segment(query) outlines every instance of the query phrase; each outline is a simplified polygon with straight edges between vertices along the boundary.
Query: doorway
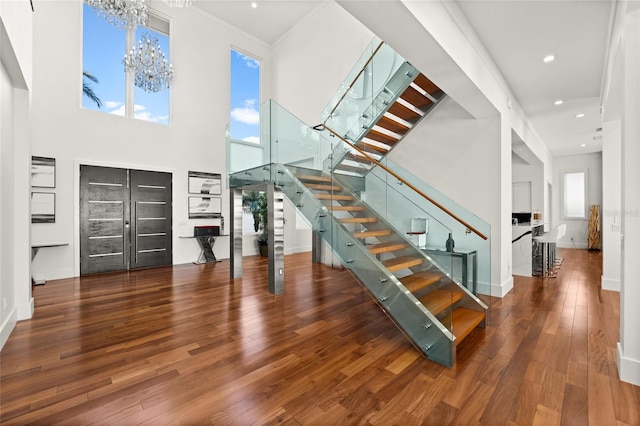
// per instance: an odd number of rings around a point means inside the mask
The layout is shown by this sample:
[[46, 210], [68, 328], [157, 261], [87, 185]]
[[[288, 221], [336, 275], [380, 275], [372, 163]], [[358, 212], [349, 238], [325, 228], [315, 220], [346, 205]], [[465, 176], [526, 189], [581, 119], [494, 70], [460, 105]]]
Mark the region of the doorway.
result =
[[172, 177], [170, 173], [81, 165], [80, 170], [80, 275], [171, 265], [172, 261]]

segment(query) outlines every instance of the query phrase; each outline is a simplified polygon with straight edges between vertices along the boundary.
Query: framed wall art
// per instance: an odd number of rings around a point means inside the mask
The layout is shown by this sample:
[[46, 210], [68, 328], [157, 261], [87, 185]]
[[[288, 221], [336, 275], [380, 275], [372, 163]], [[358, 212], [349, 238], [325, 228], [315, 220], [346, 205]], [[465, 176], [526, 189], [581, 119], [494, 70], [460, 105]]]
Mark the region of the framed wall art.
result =
[[221, 211], [222, 205], [220, 197], [207, 197], [189, 196], [189, 219], [219, 218], [222, 216]]
[[31, 194], [31, 223], [55, 223], [55, 193], [33, 192]]
[[55, 188], [55, 158], [32, 156], [31, 165], [31, 185], [34, 187], [51, 188]]
[[201, 172], [189, 171], [188, 180], [188, 192], [193, 194], [221, 195], [221, 174]]

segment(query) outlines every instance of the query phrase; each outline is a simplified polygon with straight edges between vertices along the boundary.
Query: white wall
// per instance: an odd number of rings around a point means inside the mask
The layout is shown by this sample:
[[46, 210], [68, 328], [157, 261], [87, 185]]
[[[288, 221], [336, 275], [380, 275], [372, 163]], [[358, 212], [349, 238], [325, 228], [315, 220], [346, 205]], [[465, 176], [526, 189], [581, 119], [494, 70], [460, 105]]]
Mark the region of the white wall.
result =
[[[79, 274], [78, 217], [78, 172], [80, 163], [173, 172], [173, 260], [175, 264], [191, 262], [197, 258], [200, 249], [193, 239], [179, 239], [180, 235], [191, 235], [193, 225], [218, 224], [217, 220], [189, 220], [187, 205], [187, 174], [189, 170], [217, 172], [222, 174], [224, 188], [226, 181], [225, 128], [229, 121], [230, 48], [234, 46], [262, 60], [263, 97], [268, 96], [270, 79], [271, 51], [270, 47], [210, 17], [199, 14], [195, 9], [170, 8], [159, 1], [151, 5], [173, 19], [171, 23], [171, 58], [176, 74], [171, 91], [171, 125], [167, 126], [81, 109], [82, 35], [82, 1], [50, 1], [38, 3], [38, 12], [34, 16], [34, 69], [32, 154], [56, 158], [56, 224], [33, 224], [33, 241], [67, 241], [70, 246], [42, 250], [33, 264], [34, 273], [49, 279], [73, 276]], [[216, 246], [216, 254], [220, 259], [229, 257], [228, 245], [220, 241]], [[223, 189], [223, 215], [228, 211], [228, 192]]]
[[[603, 88], [603, 121], [607, 130], [609, 123], [617, 127], [616, 121], [620, 120], [620, 159], [617, 164], [620, 171], [620, 224], [621, 228], [620, 271], [620, 340], [617, 347], [617, 363], [619, 375], [621, 380], [640, 386], [640, 335], [639, 331], [640, 317], [640, 287], [639, 283], [640, 269], [640, 197], [640, 146], [638, 142], [640, 138], [640, 81], [637, 77], [640, 73], [640, 2], [617, 2], [612, 28]], [[613, 152], [607, 152], [605, 156], [605, 172], [609, 180], [615, 172], [615, 166], [611, 159], [616, 156], [615, 147]], [[616, 252], [610, 252], [605, 245], [604, 264], [616, 263], [606, 258]], [[606, 138], [603, 150], [611, 150]]]
[[29, 200], [30, 124], [29, 117], [30, 105], [32, 41], [32, 14], [28, 2], [4, 1], [0, 3], [0, 187], [0, 303], [0, 349], [4, 345], [17, 321], [30, 318], [33, 314], [33, 299], [31, 293], [29, 236]]
[[273, 87], [272, 96], [274, 100], [305, 123], [311, 126], [319, 124], [322, 112], [358, 59], [374, 37], [373, 33], [334, 2], [326, 2], [302, 20], [274, 45], [273, 54]]
[[[558, 247], [585, 249], [589, 246], [587, 245], [588, 229], [588, 221], [590, 206], [596, 204], [600, 206], [600, 216], [602, 219], [602, 152], [586, 154], [557, 157], [554, 158], [553, 177], [553, 185], [554, 189], [553, 200], [554, 211], [552, 215], [552, 226], [556, 226], [560, 224], [567, 224], [567, 233], [558, 243]], [[587, 219], [567, 219], [562, 217], [562, 199], [563, 195], [562, 174], [564, 172], [587, 170]]]

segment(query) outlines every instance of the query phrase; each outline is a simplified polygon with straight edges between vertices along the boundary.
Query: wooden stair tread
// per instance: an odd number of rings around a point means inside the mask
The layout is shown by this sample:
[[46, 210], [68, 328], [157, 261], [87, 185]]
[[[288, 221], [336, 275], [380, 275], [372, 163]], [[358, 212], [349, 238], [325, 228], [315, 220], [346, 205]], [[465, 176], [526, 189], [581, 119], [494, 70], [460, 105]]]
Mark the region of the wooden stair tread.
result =
[[414, 122], [422, 116], [415, 111], [397, 102], [393, 102], [395, 103], [388, 109], [388, 112], [406, 121], [410, 122]]
[[403, 249], [409, 246], [403, 242], [387, 242], [385, 243], [381, 243], [369, 246], [368, 249], [373, 254], [378, 254], [386, 252], [390, 252]]
[[354, 153], [350, 153], [345, 157], [349, 160], [367, 165], [369, 165], [373, 162], [370, 159], [362, 155], [352, 154]]
[[319, 190], [334, 191], [338, 192], [342, 191], [342, 188], [338, 186], [321, 184], [312, 184], [308, 183], [310, 184], [305, 184], [305, 187], [312, 189]]
[[404, 100], [408, 102], [418, 108], [421, 109], [433, 103], [430, 99], [425, 96], [413, 87], [409, 86], [403, 93], [400, 97]]
[[424, 262], [424, 259], [419, 257], [406, 256], [398, 257], [382, 261], [382, 263], [390, 272], [394, 272], [402, 269], [420, 265]]
[[425, 76], [423, 74], [419, 74], [413, 82], [425, 91], [431, 95], [437, 95], [442, 90]]
[[368, 133], [365, 136], [366, 138], [380, 142], [385, 144], [391, 146], [398, 142], [399, 139], [381, 132], [374, 129], [370, 129]]
[[411, 292], [417, 292], [433, 284], [438, 282], [442, 279], [443, 275], [440, 271], [423, 271], [404, 277], [400, 279], [401, 283]]
[[378, 219], [374, 217], [351, 217], [347, 218], [341, 218], [338, 220], [342, 223], [373, 223], [378, 222]]
[[408, 132], [410, 128], [403, 124], [388, 117], [383, 115], [376, 124], [376, 125], [398, 134], [403, 135]]
[[332, 178], [325, 176], [304, 175], [295, 175], [295, 177], [299, 180], [315, 181], [322, 182], [332, 182]]
[[436, 289], [419, 298], [420, 302], [433, 314], [436, 315], [451, 306], [462, 298], [463, 292], [456, 288], [451, 289]]
[[442, 319], [442, 324], [449, 324], [453, 320], [453, 328], [452, 332], [456, 338], [456, 345], [460, 344], [470, 333], [475, 328], [485, 319], [485, 312], [481, 311], [476, 311], [460, 307], [459, 307]]
[[336, 167], [337, 170], [347, 171], [359, 173], [363, 172], [367, 172], [365, 171], [369, 170], [363, 167], [341, 163], [337, 166]]
[[326, 200], [330, 199], [344, 201], [350, 201], [354, 199], [353, 196], [349, 195], [339, 195], [327, 193], [321, 193], [319, 194], [314, 194], [314, 196], [318, 199]]
[[367, 143], [366, 141], [360, 141], [357, 145], [358, 147], [367, 152], [371, 152], [373, 153], [385, 155], [388, 153], [389, 149], [387, 148], [381, 147], [377, 145]]
[[329, 205], [331, 206], [327, 206], [327, 209], [331, 211], [365, 211], [365, 207], [363, 206], [353, 206], [333, 205]]
[[371, 237], [386, 236], [391, 235], [391, 230], [387, 229], [384, 229], [380, 230], [375, 230], [365, 231], [353, 233], [354, 238], [360, 239], [363, 238]]

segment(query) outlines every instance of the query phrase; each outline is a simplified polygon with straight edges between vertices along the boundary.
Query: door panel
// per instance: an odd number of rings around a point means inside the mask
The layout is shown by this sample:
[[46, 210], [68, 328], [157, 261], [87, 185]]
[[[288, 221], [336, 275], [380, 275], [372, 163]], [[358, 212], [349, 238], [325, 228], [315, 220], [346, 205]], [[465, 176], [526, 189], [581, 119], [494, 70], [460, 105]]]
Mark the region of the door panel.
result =
[[131, 170], [130, 174], [132, 209], [133, 218], [131, 231], [132, 239], [131, 247], [132, 253], [131, 268], [140, 268], [172, 264], [172, 189], [171, 174], [156, 172]]
[[128, 268], [129, 250], [127, 226], [129, 222], [129, 198], [127, 184], [127, 171], [122, 169], [114, 169], [98, 167], [81, 166], [80, 185], [80, 209], [81, 231], [80, 251], [81, 259], [81, 274], [97, 273], [101, 272], [125, 270]]
[[172, 175], [168, 173], [142, 171], [90, 166], [81, 166], [80, 197], [81, 239], [80, 243], [81, 261], [81, 275], [87, 274], [168, 265], [172, 264]]

